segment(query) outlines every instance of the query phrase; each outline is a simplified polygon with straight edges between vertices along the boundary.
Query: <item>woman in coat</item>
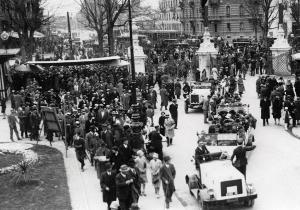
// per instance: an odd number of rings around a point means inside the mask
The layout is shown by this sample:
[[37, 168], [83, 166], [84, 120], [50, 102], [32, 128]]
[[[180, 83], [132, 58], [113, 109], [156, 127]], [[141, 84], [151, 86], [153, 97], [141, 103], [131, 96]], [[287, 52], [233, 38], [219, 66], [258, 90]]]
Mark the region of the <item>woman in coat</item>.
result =
[[152, 182], [153, 185], [155, 190], [155, 194], [158, 199], [159, 197], [159, 193], [161, 181], [160, 176], [160, 170], [162, 166], [162, 163], [160, 159], [158, 159], [158, 155], [157, 153], [153, 153], [152, 157], [153, 157], [149, 164], [151, 174]]
[[163, 86], [160, 90], [161, 102], [161, 106], [160, 110], [162, 110], [162, 107], [165, 107], [165, 110], [167, 110], [169, 97], [169, 94], [164, 85]]
[[174, 120], [172, 118], [171, 119], [169, 114], [166, 114], [165, 122], [164, 123], [166, 131], [165, 130], [165, 135], [167, 139], [167, 146], [172, 145], [173, 137], [174, 139], [175, 134], [174, 130], [176, 125]]
[[137, 158], [135, 160], [135, 166], [138, 170], [139, 171], [139, 175], [141, 186], [141, 195], [142, 195], [146, 196], [145, 192], [145, 188], [147, 181], [148, 183], [147, 174], [147, 161], [142, 150], [138, 150], [140, 151], [137, 151]]
[[278, 121], [278, 125], [280, 125], [281, 112], [283, 107], [283, 104], [281, 98], [279, 96], [275, 96], [274, 101], [273, 99], [272, 110], [272, 114], [275, 121], [275, 126], [277, 123], [277, 119]]
[[267, 97], [263, 97], [260, 101], [261, 114], [261, 118], [263, 121], [263, 125], [264, 127], [267, 122], [267, 126], [269, 124], [268, 120], [270, 117], [270, 105], [271, 105], [270, 101]]
[[162, 182], [163, 189], [165, 197], [166, 208], [168, 209], [169, 208], [169, 204], [172, 200], [172, 196], [175, 190], [174, 181], [176, 175], [176, 171], [174, 165], [170, 163], [170, 158], [169, 156], [165, 156], [164, 159], [164, 163], [161, 168], [160, 171], [160, 175]]

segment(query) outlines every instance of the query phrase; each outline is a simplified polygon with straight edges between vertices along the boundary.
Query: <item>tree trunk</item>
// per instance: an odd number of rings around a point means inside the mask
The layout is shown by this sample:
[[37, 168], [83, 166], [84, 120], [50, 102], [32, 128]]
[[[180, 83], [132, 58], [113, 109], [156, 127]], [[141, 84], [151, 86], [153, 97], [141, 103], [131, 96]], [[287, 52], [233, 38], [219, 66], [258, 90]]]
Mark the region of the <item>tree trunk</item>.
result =
[[99, 45], [98, 43], [99, 47], [98, 45], [99, 55], [101, 57], [105, 56], [104, 55], [103, 40], [104, 40], [103, 38], [104, 34], [103, 31], [99, 30], [98, 32], [97, 30], [98, 41]]
[[108, 38], [108, 43], [109, 51], [109, 55], [112, 56], [114, 55], [114, 38], [113, 29], [113, 25], [110, 24], [108, 27], [108, 32], [107, 30], [108, 34], [107, 32]]

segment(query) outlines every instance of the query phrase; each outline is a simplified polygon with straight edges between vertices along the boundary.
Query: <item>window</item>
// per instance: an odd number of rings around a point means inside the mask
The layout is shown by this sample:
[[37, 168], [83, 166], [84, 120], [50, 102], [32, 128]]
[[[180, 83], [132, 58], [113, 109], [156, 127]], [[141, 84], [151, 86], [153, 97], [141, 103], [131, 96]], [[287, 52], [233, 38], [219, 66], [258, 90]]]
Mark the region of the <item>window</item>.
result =
[[214, 27], [214, 32], [217, 32], [217, 24], [215, 22]]
[[231, 30], [231, 24], [229, 23], [227, 23], [227, 31], [230, 32]]
[[242, 21], [240, 24], [240, 31], [243, 31], [244, 29], [244, 23]]
[[240, 5], [240, 16], [244, 16], [244, 9], [243, 5]]
[[230, 17], [230, 6], [226, 6], [226, 16], [229, 17]]

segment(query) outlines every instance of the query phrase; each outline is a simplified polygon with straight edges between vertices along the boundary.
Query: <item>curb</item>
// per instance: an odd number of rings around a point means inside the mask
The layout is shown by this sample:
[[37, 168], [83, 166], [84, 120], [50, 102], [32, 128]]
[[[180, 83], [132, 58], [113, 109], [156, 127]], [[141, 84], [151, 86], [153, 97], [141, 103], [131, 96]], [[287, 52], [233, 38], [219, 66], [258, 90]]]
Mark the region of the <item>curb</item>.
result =
[[300, 140], [300, 136], [295, 134], [293, 131], [293, 128], [289, 128], [286, 132], [287, 132], [292, 136]]

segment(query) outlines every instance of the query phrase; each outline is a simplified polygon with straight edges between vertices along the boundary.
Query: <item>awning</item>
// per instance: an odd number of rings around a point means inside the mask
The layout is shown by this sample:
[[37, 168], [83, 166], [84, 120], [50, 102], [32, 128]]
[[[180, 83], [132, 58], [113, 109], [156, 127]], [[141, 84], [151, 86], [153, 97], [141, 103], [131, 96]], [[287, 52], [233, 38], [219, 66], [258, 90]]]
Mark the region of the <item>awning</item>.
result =
[[120, 61], [121, 60], [119, 56], [113, 56], [109, 57], [97, 58], [90, 59], [74, 60], [70, 60], [52, 61], [30, 61], [26, 63], [32, 65], [49, 66], [63, 66], [82, 65], [94, 64], [98, 63], [101, 64], [114, 65], [118, 65]]

